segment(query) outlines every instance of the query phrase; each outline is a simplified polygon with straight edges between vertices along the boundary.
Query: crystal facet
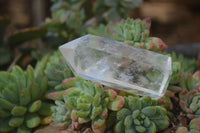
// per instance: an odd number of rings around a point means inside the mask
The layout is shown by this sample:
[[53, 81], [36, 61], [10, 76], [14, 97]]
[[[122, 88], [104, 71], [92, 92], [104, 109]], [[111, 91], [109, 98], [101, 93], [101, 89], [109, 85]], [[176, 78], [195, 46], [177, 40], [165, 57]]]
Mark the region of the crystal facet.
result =
[[147, 50], [134, 47], [127, 44], [112, 40], [107, 38], [91, 35], [86, 35], [60, 46], [60, 50], [67, 61], [72, 70], [76, 76], [79, 76], [89, 80], [95, 81], [113, 88], [119, 89], [131, 93], [143, 96], [150, 96], [156, 98], [163, 96], [166, 90], [170, 76], [172, 72], [172, 62], [171, 57], [153, 52]]

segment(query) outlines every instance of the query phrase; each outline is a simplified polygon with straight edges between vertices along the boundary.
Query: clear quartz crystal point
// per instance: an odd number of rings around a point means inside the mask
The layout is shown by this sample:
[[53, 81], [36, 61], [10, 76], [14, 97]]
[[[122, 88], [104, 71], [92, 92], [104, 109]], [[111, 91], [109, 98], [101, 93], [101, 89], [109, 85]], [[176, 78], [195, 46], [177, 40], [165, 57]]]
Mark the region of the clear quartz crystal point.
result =
[[86, 35], [60, 46], [60, 50], [74, 73], [77, 76], [83, 77], [85, 79], [95, 81], [107, 86], [125, 91], [131, 93], [143, 96], [150, 96], [154, 98], [158, 98], [163, 96], [167, 88], [170, 76], [172, 73], [172, 61], [171, 57], [153, 52], [151, 51], [131, 46], [127, 44], [112, 40], [107, 38], [91, 35]]

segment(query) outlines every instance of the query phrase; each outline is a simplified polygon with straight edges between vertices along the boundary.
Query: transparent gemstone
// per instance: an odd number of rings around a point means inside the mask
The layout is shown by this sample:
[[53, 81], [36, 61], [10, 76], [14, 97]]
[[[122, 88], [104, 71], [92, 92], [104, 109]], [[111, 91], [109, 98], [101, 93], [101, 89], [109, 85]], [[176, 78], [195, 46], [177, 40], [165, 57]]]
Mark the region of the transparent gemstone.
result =
[[95, 81], [107, 86], [125, 91], [131, 93], [143, 96], [150, 96], [154, 98], [158, 98], [163, 96], [166, 90], [170, 76], [172, 72], [172, 62], [171, 57], [153, 52], [151, 51], [131, 46], [127, 44], [112, 40], [107, 38], [91, 35], [86, 35], [60, 46], [60, 50], [71, 68], [75, 75], [85, 78], [85, 79]]

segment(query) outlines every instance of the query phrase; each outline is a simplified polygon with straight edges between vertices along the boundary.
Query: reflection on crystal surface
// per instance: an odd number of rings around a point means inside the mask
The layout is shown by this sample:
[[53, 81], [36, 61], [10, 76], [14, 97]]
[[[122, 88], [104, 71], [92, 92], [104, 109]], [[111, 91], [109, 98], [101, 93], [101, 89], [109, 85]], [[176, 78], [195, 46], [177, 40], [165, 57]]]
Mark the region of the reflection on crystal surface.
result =
[[148, 95], [157, 98], [163, 96], [165, 92], [168, 85], [169, 76], [171, 75], [171, 57], [149, 51], [131, 46], [130, 45], [115, 41], [102, 37], [91, 35], [87, 35], [82, 37], [65, 44], [60, 47], [61, 52], [69, 64], [76, 75], [91, 80], [101, 83], [108, 86], [117, 88], [126, 91], [140, 95]]

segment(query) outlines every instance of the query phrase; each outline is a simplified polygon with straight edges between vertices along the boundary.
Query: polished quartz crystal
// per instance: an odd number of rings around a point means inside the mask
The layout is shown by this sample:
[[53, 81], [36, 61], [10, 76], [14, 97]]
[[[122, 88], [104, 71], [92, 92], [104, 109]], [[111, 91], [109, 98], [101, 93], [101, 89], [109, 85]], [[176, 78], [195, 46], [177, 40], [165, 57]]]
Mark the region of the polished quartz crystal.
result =
[[125, 91], [131, 93], [143, 96], [150, 96], [154, 98], [158, 98], [163, 96], [166, 90], [170, 76], [172, 73], [172, 62], [171, 57], [143, 49], [131, 46], [127, 44], [112, 40], [107, 38], [91, 35], [86, 35], [60, 46], [60, 50], [71, 68], [75, 75], [85, 78], [85, 79], [95, 81], [107, 86]]

